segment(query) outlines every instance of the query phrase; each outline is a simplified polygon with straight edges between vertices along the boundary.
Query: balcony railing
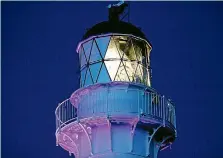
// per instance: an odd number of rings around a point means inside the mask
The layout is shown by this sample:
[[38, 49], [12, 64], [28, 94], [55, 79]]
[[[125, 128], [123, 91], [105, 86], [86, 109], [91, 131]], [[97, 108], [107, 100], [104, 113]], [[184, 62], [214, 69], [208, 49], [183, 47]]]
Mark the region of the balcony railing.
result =
[[[77, 109], [72, 105], [69, 99], [66, 100], [59, 104], [55, 111], [56, 117], [56, 129], [57, 131], [61, 128], [70, 123], [77, 120], [77, 118], [84, 118], [97, 116], [106, 115], [117, 113], [133, 113], [139, 115], [148, 115], [154, 118], [158, 118], [165, 124], [166, 120], [170, 123], [176, 128], [175, 106], [167, 99], [165, 97], [153, 92], [147, 92], [137, 91], [138, 95], [130, 100], [124, 96], [118, 95], [118, 91], [124, 91], [124, 89], [118, 89], [106, 93], [102, 91], [101, 92], [95, 91], [81, 98], [80, 102]], [[125, 96], [131, 95], [132, 92], [137, 90], [133, 90], [127, 95]], [[128, 101], [125, 105], [122, 103]]]
[[61, 128], [70, 123], [77, 120], [77, 110], [71, 103], [69, 99], [67, 99], [61, 103], [58, 104], [58, 106], [55, 111], [56, 121], [56, 129], [57, 131]]

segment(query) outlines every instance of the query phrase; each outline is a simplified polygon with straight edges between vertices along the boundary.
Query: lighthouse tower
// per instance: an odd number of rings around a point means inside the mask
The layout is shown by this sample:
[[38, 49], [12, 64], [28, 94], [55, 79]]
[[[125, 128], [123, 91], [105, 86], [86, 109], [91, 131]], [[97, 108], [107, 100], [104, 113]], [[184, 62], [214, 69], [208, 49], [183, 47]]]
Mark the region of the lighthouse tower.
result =
[[109, 6], [109, 20], [95, 25], [86, 32], [77, 48], [80, 64], [80, 88], [76, 91], [66, 100], [59, 104], [55, 111], [56, 119], [56, 143], [76, 158], [156, 158], [159, 151], [166, 149], [172, 144], [176, 137], [176, 122], [175, 107], [171, 101], [163, 95], [159, 94], [151, 85], [150, 53], [152, 48], [148, 40], [141, 30], [132, 24], [121, 20], [120, 17], [127, 6], [126, 2], [115, 5]]

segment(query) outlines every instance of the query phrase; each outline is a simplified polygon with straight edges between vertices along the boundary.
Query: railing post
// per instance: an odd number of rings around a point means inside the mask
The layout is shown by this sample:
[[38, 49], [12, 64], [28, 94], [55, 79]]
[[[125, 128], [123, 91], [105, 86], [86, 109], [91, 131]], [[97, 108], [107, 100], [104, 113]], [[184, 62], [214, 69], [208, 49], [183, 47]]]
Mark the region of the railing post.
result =
[[[68, 102], [68, 106], [66, 110], [67, 110], [67, 120], [71, 119], [70, 118], [69, 116], [70, 114], [70, 102]], [[69, 100], [68, 99], [68, 101], [69, 101]]]
[[176, 129], [176, 115], [175, 110], [176, 110], [174, 106], [174, 126]]
[[143, 97], [144, 103], [144, 113], [147, 114], [147, 109], [146, 102], [147, 98], [146, 91], [144, 91], [143, 93], [144, 95], [144, 99]]
[[139, 100], [139, 91], [137, 89], [137, 97], [138, 101], [137, 99], [138, 109], [138, 115], [140, 118], [140, 113]]
[[66, 116], [67, 114], [66, 112], [67, 108], [67, 104], [66, 106], [67, 102], [66, 100], [63, 105], [64, 117], [63, 123], [66, 122]]
[[157, 113], [158, 109], [157, 111], [158, 104], [158, 100], [157, 97], [158, 99], [158, 94], [156, 93], [154, 98], [155, 100], [155, 115], [157, 118], [158, 115], [158, 111]]
[[163, 118], [163, 96], [160, 95], [160, 103], [161, 101], [160, 106], [160, 117]]
[[108, 114], [106, 114], [108, 118], [109, 116], [109, 111], [108, 102], [109, 92], [109, 88], [107, 84], [106, 89], [107, 87], [106, 100], [106, 105], [107, 109], [106, 113]]
[[176, 136], [177, 138], [177, 134], [176, 127], [177, 129], [176, 124], [176, 113], [175, 112], [176, 110], [174, 106], [174, 124]]
[[150, 96], [150, 115], [153, 115], [152, 109], [153, 111], [152, 106], [152, 94], [153, 93], [149, 92]]
[[77, 122], [79, 122], [79, 106], [77, 106], [76, 111]]
[[56, 131], [58, 127], [58, 122], [57, 115], [57, 111], [55, 112], [56, 124]]
[[166, 112], [165, 108], [166, 102], [164, 95], [163, 97], [163, 125], [165, 128], [165, 121], [166, 113], [164, 112]]
[[58, 111], [59, 111], [58, 118], [59, 120], [58, 129], [60, 132], [61, 120], [61, 111], [60, 104], [58, 104], [58, 108], [59, 106]]

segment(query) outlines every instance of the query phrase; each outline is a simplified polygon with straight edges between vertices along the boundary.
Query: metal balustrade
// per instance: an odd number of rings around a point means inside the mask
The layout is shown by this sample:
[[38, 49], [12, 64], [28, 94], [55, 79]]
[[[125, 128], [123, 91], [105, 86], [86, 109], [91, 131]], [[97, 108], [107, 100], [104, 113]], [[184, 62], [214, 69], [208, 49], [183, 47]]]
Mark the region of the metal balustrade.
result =
[[59, 129], [70, 123], [74, 121], [76, 121], [77, 117], [77, 110], [71, 103], [69, 99], [66, 99], [66, 100], [59, 104], [55, 111], [56, 121], [56, 134], [58, 130]]
[[[176, 128], [175, 106], [165, 97], [153, 92], [145, 92], [140, 90], [136, 90], [126, 91], [126, 89], [117, 89], [108, 93], [95, 91], [87, 95], [81, 97], [80, 102], [77, 109], [72, 105], [69, 99], [66, 100], [59, 104], [55, 112], [56, 118], [56, 132], [61, 128], [70, 123], [77, 120], [78, 117], [82, 118], [96, 116], [100, 116], [100, 114], [108, 115], [113, 112], [117, 112], [134, 113], [140, 115], [149, 115], [152, 117], [162, 119], [164, 124], [166, 120], [169, 122]], [[131, 108], [127, 107], [131, 110], [123, 111], [127, 108], [121, 105], [126, 101], [129, 100], [129, 97], [122, 95], [118, 95], [118, 90], [129, 94], [134, 91], [137, 91], [137, 98], [132, 98], [132, 104], [128, 103]], [[83, 115], [83, 110], [85, 111], [86, 115]], [[82, 117], [79, 116], [82, 114]]]

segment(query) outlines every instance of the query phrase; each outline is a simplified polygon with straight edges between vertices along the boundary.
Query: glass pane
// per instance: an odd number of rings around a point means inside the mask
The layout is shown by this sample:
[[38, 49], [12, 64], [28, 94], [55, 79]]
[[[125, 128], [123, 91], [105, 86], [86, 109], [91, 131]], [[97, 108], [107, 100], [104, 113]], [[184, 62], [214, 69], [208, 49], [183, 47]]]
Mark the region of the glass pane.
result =
[[114, 41], [119, 53], [120, 57], [123, 58], [124, 52], [123, 50], [126, 48], [126, 43], [128, 39], [127, 40], [127, 36], [114, 36]]
[[96, 38], [96, 42], [100, 51], [102, 58], [106, 57], [105, 56], [105, 52], [106, 54], [107, 49], [110, 39], [111, 36], [108, 36], [104, 37]]
[[143, 47], [141, 52], [142, 56], [142, 61], [141, 62], [143, 66], [147, 67], [147, 54], [148, 56], [145, 43], [143, 40]]
[[150, 86], [151, 86], [151, 80], [150, 71], [151, 70], [147, 69], [147, 85]]
[[88, 85], [93, 84], [92, 78], [90, 72], [88, 68], [85, 80], [85, 84], [83, 85]]
[[95, 41], [94, 40], [93, 44], [90, 57], [90, 62], [101, 60], [101, 57], [97, 46]]
[[142, 49], [141, 48], [136, 45], [135, 44], [134, 48], [136, 56], [138, 61], [142, 61], [142, 58], [141, 60], [142, 57], [142, 53], [141, 55]]
[[101, 66], [101, 62], [98, 63], [90, 65], [90, 70], [93, 78], [94, 84], [96, 81], [98, 76]]
[[86, 58], [84, 52], [82, 45], [79, 52], [81, 64], [81, 67], [86, 64]]
[[146, 63], [147, 58], [146, 49], [145, 42], [134, 38], [133, 37], [132, 41], [136, 56], [139, 62], [143, 64], [143, 66], [145, 66], [146, 68], [147, 64], [146, 65], [147, 61]]
[[114, 41], [116, 46], [121, 58], [123, 58], [125, 60], [137, 60], [136, 57], [135, 52], [134, 54], [134, 49], [132, 43], [131, 38], [127, 36], [114, 36], [113, 38], [113, 42]]
[[147, 51], [146, 50], [147, 54], [146, 52], [147, 56], [147, 66], [150, 67], [150, 53], [151, 49], [146, 43], [146, 47]]
[[120, 44], [120, 48], [123, 53], [124, 53], [123, 58], [124, 60], [128, 60], [135, 61], [137, 60], [133, 45], [132, 46], [132, 42], [130, 38], [126, 41], [125, 40], [125, 44], [122, 40], [122, 44]]
[[85, 68], [81, 70], [81, 85], [84, 86], [85, 77], [86, 71], [86, 66]]
[[112, 37], [109, 44], [105, 57], [105, 59], [120, 59], [119, 51], [116, 46], [115, 40], [117, 39], [113, 37]]
[[125, 67], [121, 61], [121, 63], [119, 67], [118, 71], [115, 78], [116, 81], [129, 81], [129, 79], [127, 75]]
[[99, 74], [97, 82], [102, 82], [100, 83], [105, 82], [110, 82], [111, 81], [107, 70], [104, 64], [102, 64], [101, 70]]
[[117, 72], [119, 66], [121, 61], [119, 60], [115, 60], [111, 61], [105, 61], [105, 64], [110, 76], [111, 80], [113, 81]]
[[143, 68], [143, 73], [142, 71], [143, 76], [142, 81], [146, 86], [148, 83], [148, 69], [144, 67]]
[[86, 57], [88, 63], [90, 52], [91, 52], [92, 42], [94, 40], [91, 40], [83, 44], [83, 45], [84, 50]]
[[123, 63], [126, 69], [128, 77], [129, 77], [129, 79], [131, 82], [134, 81], [134, 76], [137, 66], [138, 63], [135, 61], [132, 62], [128, 61], [123, 61]]
[[137, 83], [141, 83], [142, 81], [142, 77], [143, 79], [142, 74], [142, 65], [138, 64], [134, 77], [134, 79]]

